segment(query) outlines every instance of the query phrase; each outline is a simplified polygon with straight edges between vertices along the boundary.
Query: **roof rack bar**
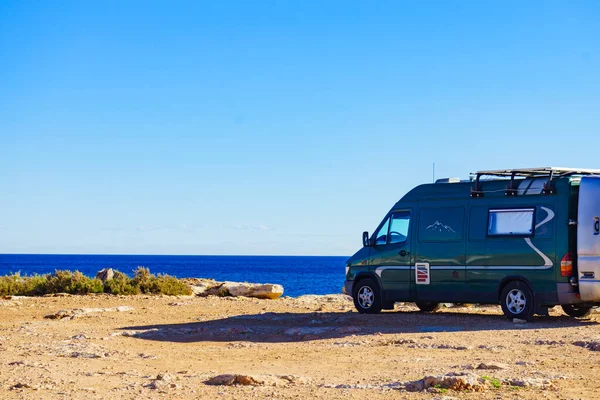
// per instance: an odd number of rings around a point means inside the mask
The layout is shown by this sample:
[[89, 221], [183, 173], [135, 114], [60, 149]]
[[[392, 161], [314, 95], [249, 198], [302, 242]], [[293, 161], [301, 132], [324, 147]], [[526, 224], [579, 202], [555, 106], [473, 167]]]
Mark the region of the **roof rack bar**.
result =
[[471, 188], [470, 195], [472, 197], [481, 197], [483, 196], [483, 192], [480, 187], [480, 178], [481, 174], [477, 173], [475, 183], [475, 189]]
[[550, 171], [547, 182], [544, 185], [542, 192], [544, 194], [554, 194], [555, 192], [555, 190], [552, 184], [552, 180], [554, 175], [554, 171]]
[[506, 196], [516, 196], [518, 192], [517, 187], [516, 189], [514, 185], [516, 172], [513, 171], [513, 173], [511, 175], [510, 183], [505, 193]]

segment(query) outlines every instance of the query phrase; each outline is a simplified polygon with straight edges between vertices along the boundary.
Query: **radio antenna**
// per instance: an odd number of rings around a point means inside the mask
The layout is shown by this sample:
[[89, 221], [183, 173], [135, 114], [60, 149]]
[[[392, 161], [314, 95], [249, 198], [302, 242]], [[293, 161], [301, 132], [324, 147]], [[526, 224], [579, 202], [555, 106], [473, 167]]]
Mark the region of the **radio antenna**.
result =
[[433, 178], [432, 182], [435, 183], [435, 162], [433, 162], [432, 171], [432, 180]]

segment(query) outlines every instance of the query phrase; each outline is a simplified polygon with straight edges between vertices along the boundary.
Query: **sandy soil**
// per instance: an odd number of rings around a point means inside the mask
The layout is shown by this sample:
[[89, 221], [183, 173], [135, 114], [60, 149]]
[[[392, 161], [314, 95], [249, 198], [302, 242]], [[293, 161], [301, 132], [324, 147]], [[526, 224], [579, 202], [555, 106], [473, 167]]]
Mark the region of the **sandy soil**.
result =
[[[435, 314], [421, 314], [411, 305], [397, 305], [395, 310], [376, 315], [359, 315], [344, 296], [267, 300], [240, 298], [158, 297], [144, 296], [122, 297], [102, 295], [38, 298], [16, 298], [0, 300], [0, 399], [200, 398], [235, 399], [260, 398], [323, 398], [494, 399], [503, 398], [596, 399], [600, 397], [600, 350], [600, 312], [585, 321], [567, 318], [558, 307], [550, 315], [523, 325], [515, 324], [502, 316], [499, 307], [446, 308]], [[487, 379], [482, 392], [458, 391], [438, 385], [423, 391], [406, 391], [407, 383], [431, 376], [462, 372]], [[238, 381], [252, 385], [207, 385], [209, 379], [222, 374], [251, 375]], [[62, 310], [62, 319], [44, 318]], [[103, 310], [68, 311], [81, 308], [110, 308]]]

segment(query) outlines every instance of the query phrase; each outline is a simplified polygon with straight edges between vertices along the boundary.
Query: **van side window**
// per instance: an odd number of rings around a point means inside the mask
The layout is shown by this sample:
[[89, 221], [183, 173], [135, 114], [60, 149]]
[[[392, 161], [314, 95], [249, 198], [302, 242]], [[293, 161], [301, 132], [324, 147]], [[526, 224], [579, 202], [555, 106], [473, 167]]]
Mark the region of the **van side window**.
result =
[[376, 245], [385, 245], [387, 242], [389, 223], [390, 219], [388, 218], [385, 223], [384, 223], [376, 234]]
[[399, 243], [405, 242], [408, 236], [410, 221], [410, 212], [406, 211], [394, 213], [388, 218], [375, 235], [376, 238], [375, 245], [381, 245]]
[[398, 212], [391, 215], [391, 221], [389, 233], [389, 239], [388, 243], [392, 244], [405, 242], [408, 236], [409, 227], [410, 223], [410, 212]]
[[535, 208], [521, 208], [517, 209], [490, 209], [488, 215], [488, 236], [532, 236], [534, 230], [535, 212]]

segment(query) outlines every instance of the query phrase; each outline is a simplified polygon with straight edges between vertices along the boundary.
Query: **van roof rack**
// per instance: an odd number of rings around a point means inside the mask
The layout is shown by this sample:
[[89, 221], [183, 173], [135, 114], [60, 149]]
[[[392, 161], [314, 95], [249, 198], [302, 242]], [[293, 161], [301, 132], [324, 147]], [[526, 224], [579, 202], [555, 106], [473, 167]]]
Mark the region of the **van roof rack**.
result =
[[471, 190], [471, 197], [483, 197], [483, 192], [480, 187], [480, 176], [510, 177], [510, 183], [504, 195], [513, 196], [517, 195], [518, 190], [514, 185], [514, 181], [515, 177], [523, 177], [527, 178], [542, 177], [549, 177], [544, 186], [542, 193], [547, 194], [555, 194], [555, 189], [551, 184], [552, 179], [556, 176], [581, 175], [600, 175], [600, 169], [584, 169], [572, 168], [550, 167], [542, 167], [538, 168], [531, 168], [513, 169], [497, 170], [479, 171], [470, 174], [476, 176], [475, 181], [475, 188]]
[[525, 177], [546, 176], [550, 174], [553, 175], [563, 175], [582, 174], [580, 175], [600, 174], [600, 169], [586, 169], [572, 168], [550, 167], [542, 167], [538, 168], [530, 168], [510, 169], [498, 170], [478, 171], [470, 174], [473, 175], [499, 176], [510, 177], [514, 176]]

